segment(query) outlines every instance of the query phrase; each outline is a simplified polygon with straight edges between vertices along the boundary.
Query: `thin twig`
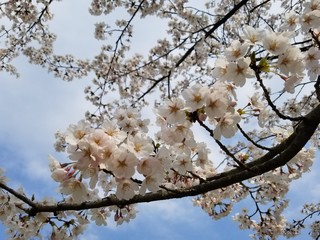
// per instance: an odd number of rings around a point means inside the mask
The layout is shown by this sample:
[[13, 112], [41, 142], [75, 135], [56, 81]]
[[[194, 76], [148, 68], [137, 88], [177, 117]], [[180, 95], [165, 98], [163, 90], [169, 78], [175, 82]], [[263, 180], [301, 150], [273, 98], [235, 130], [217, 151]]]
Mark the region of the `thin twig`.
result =
[[286, 120], [297, 121], [301, 121], [305, 119], [303, 116], [299, 117], [293, 117], [282, 114], [277, 108], [273, 102], [270, 97], [270, 95], [260, 76], [260, 72], [258, 68], [255, 63], [251, 63], [251, 68], [254, 70], [256, 78], [260, 85], [264, 93], [264, 95], [268, 103], [268, 104], [271, 108], [277, 115], [280, 118]]
[[268, 150], [269, 152], [270, 148], [263, 146], [252, 140], [244, 131], [238, 123], [237, 126], [240, 131], [245, 138], [255, 146], [259, 148], [264, 150]]

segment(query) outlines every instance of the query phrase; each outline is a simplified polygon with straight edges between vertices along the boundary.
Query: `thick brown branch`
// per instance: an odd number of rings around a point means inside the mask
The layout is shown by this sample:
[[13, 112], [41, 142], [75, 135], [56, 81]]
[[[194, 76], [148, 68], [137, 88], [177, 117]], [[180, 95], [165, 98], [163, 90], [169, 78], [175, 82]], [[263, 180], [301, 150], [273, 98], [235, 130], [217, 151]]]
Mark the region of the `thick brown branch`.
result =
[[22, 194], [19, 193], [13, 189], [4, 184], [0, 182], [0, 188], [1, 188], [12, 194], [14, 196], [30, 206], [31, 207], [36, 207], [36, 204], [31, 200]]
[[317, 78], [317, 80], [314, 86], [315, 88], [315, 90], [318, 101], [320, 101], [320, 74]]
[[113, 195], [100, 200], [84, 202], [79, 204], [59, 203], [52, 205], [45, 205], [37, 204], [29, 210], [29, 215], [34, 215], [39, 212], [51, 212], [71, 210], [80, 210], [93, 208], [97, 208], [116, 205], [121, 206], [144, 202], [148, 202], [199, 195], [213, 190], [229, 186], [233, 184], [237, 183], [262, 174], [281, 166], [285, 165], [289, 161], [302, 149], [312, 136], [320, 122], [320, 105], [319, 105], [305, 116], [304, 120], [300, 122], [293, 133], [284, 141], [273, 148], [266, 154], [252, 162], [246, 164], [247, 169], [241, 168], [237, 168], [217, 175], [209, 179], [204, 183], [185, 189], [178, 190], [175, 192], [159, 191], [155, 193], [149, 193], [143, 196], [137, 195], [129, 200], [119, 200]]

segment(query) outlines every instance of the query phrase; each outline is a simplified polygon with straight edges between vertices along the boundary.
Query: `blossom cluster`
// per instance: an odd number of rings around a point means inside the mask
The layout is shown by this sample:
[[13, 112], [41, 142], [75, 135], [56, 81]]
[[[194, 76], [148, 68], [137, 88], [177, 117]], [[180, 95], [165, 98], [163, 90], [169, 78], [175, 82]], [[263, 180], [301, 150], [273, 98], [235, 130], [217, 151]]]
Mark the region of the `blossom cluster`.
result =
[[[75, 201], [85, 201], [88, 194], [87, 186], [80, 179], [89, 179], [89, 188], [94, 190], [98, 183], [106, 197], [116, 188], [115, 194], [120, 199], [130, 199], [137, 193], [144, 194], [148, 191], [155, 192], [159, 190], [161, 186], [177, 187], [179, 181], [184, 186], [191, 183], [181, 180], [191, 172], [196, 173], [198, 168], [205, 170], [210, 164], [208, 160], [208, 149], [204, 143], [196, 143], [190, 129], [190, 122], [183, 124], [183, 120], [175, 125], [171, 122], [171, 127], [165, 128], [166, 116], [159, 115], [159, 121], [163, 128], [157, 135], [158, 139], [154, 141], [146, 135], [148, 120], [142, 120], [139, 112], [133, 109], [119, 110], [112, 121], [106, 120], [97, 128], [93, 128], [90, 123], [83, 120], [76, 125], [71, 125], [63, 138], [59, 138], [60, 143], [55, 144], [62, 150], [64, 145], [71, 161], [70, 163], [61, 164], [52, 157], [50, 159], [50, 167], [53, 179], [60, 183], [59, 191], [66, 195], [71, 195]], [[187, 119], [186, 112], [176, 109], [176, 116], [168, 117], [168, 121], [172, 121], [179, 115], [178, 110], [183, 114], [181, 118]], [[160, 109], [159, 113], [166, 110], [174, 105], [169, 105]]]
[[[285, 165], [259, 176], [253, 178], [249, 180], [249, 184], [246, 189], [247, 192], [256, 203], [256, 214], [258, 211], [260, 218], [256, 219], [254, 214], [250, 215], [249, 209], [243, 209], [241, 213], [238, 213], [232, 218], [239, 223], [239, 227], [242, 229], [253, 229], [255, 233], [251, 236], [255, 239], [258, 239], [263, 236], [271, 236], [275, 237], [281, 235], [288, 237], [292, 237], [297, 235], [301, 232], [293, 227], [289, 227], [290, 223], [285, 218], [283, 213], [289, 202], [286, 198], [286, 194], [288, 193], [290, 184], [292, 181], [301, 177], [303, 173], [309, 172], [315, 158], [315, 150], [314, 147], [304, 148], [293, 158]], [[282, 129], [272, 129], [272, 131], [276, 136], [275, 142], [281, 142], [288, 137], [291, 133], [290, 131]], [[272, 207], [265, 207], [271, 202], [272, 202]], [[251, 186], [253, 186], [260, 186], [257, 188]]]
[[[11, 29], [1, 28], [8, 41], [8, 50], [0, 51], [1, 62], [6, 65], [5, 59], [11, 59], [16, 56], [16, 48], [29, 58], [29, 62], [46, 67], [58, 77], [68, 80], [87, 75], [91, 70], [96, 75], [93, 82], [97, 89], [86, 88], [87, 99], [97, 106], [102, 114], [95, 119], [89, 114], [87, 119], [71, 125], [66, 132], [57, 133], [55, 147], [58, 152], [66, 152], [68, 160], [61, 163], [52, 156], [48, 157], [52, 179], [59, 184], [58, 190], [63, 196], [63, 203], [78, 204], [106, 199], [115, 199], [124, 202], [155, 193], [182, 193], [204, 183], [210, 183], [228, 171], [254, 171], [246, 165], [268, 154], [272, 155], [276, 148], [294, 134], [296, 125], [288, 124], [286, 120], [298, 121], [281, 113], [267, 86], [284, 82], [284, 87], [279, 97], [286, 92], [293, 94], [299, 84], [309, 84], [318, 79], [320, 54], [320, 0], [310, 0], [300, 4], [302, 10], [297, 14], [297, 9], [292, 7], [281, 19], [280, 27], [264, 28], [258, 24], [244, 25], [238, 35], [232, 33], [244, 17], [240, 14], [234, 16], [234, 25], [225, 23], [222, 36], [219, 31], [209, 34], [211, 15], [195, 13], [184, 5], [186, 1], [173, 1], [168, 6], [162, 1], [143, 1], [139, 4], [131, 1], [111, 1], [93, 0], [89, 11], [93, 15], [109, 14], [118, 7], [123, 7], [133, 16], [139, 13], [142, 18], [153, 14], [170, 19], [168, 33], [172, 35], [172, 40], [162, 39], [151, 49], [146, 61], [139, 54], [124, 62], [133, 33], [132, 20], [117, 20], [115, 24], [118, 29], [113, 31], [108, 24], [101, 22], [95, 25], [95, 39], [105, 41], [115, 32], [121, 32], [115, 46], [104, 45], [93, 61], [77, 59], [70, 55], [62, 56], [54, 55], [52, 50], [56, 36], [48, 30], [44, 23], [52, 18], [49, 8], [51, 1], [43, 1], [39, 10], [29, 1], [7, 1], [1, 13], [14, 23]], [[315, 157], [315, 149], [306, 145], [285, 165], [251, 178], [246, 181], [234, 183], [202, 194], [194, 199], [194, 205], [199, 206], [215, 220], [230, 214], [235, 203], [247, 198], [253, 201], [256, 208], [251, 215], [247, 208], [234, 216], [241, 229], [250, 229], [254, 231], [253, 238], [284, 235], [290, 237], [298, 234], [300, 230], [294, 225], [289, 225], [282, 213], [289, 203], [285, 198], [291, 182], [310, 170]], [[51, 239], [72, 239], [83, 232], [90, 219], [99, 226], [106, 225], [111, 215], [118, 224], [129, 221], [136, 216], [135, 205], [118, 205], [88, 209], [82, 211], [42, 212], [32, 215], [33, 206], [29, 201], [46, 206], [57, 206], [57, 202], [50, 199], [28, 201], [23, 190], [14, 191], [6, 186], [7, 180], [0, 168], [0, 220], [6, 224], [12, 237], [24, 239], [39, 236], [45, 224], [51, 225]], [[158, 131], [152, 137], [150, 129], [152, 117], [148, 116], [144, 119], [140, 108], [127, 106], [139, 106], [133, 99], [137, 99], [147, 105], [145, 98], [158, 85], [164, 103], [155, 105], [154, 112]], [[220, 171], [209, 147], [216, 143], [227, 159], [218, 163], [226, 168]], [[117, 101], [115, 105], [103, 103], [109, 87], [110, 91], [117, 89], [124, 103]], [[215, 6], [219, 15], [225, 15], [234, 1], [221, 6], [213, 1], [206, 6]], [[248, 93], [248, 100], [239, 99], [239, 91], [245, 91], [247, 86], [254, 86], [255, 91]], [[313, 238], [319, 236], [320, 221], [314, 221], [311, 226]], [[196, 132], [199, 126], [208, 136], [208, 144], [199, 139]], [[240, 140], [235, 147], [227, 146], [222, 143], [238, 136]], [[254, 118], [254, 132], [240, 127]], [[297, 104], [302, 108], [313, 100], [311, 95]], [[304, 208], [309, 211], [318, 212], [317, 206]], [[189, 43], [191, 46], [182, 57], [180, 52], [186, 49]], [[276, 25], [277, 18], [270, 19], [270, 25]], [[261, 4], [261, 11], [271, 6]], [[152, 86], [145, 90], [147, 79]], [[39, 48], [31, 44], [35, 38]], [[163, 83], [163, 79], [169, 80], [167, 86]], [[210, 57], [214, 54], [214, 64]], [[175, 49], [179, 54], [173, 56]]]

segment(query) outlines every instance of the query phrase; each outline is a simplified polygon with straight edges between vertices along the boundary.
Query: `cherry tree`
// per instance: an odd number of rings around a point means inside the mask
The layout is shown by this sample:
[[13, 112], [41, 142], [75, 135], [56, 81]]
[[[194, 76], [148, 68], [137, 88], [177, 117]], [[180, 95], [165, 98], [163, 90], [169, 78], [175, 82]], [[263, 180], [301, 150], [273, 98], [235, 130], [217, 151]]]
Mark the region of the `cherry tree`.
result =
[[[224, 1], [150, 0], [92, 0], [88, 11], [95, 17], [120, 12], [124, 18], [106, 22], [97, 22], [93, 27], [96, 40], [103, 43], [100, 51], [93, 59], [84, 59], [70, 55], [58, 55], [52, 50], [57, 36], [50, 29], [50, 22], [54, 17], [50, 7], [60, 1], [46, 0], [9, 0], [0, 2], [0, 16], [2, 20], [0, 35], [2, 42], [0, 52], [1, 70], [17, 76], [19, 72], [12, 61], [23, 54], [33, 64], [40, 65], [56, 77], [68, 81], [94, 76], [90, 85], [84, 89], [86, 99], [95, 106], [96, 111], [85, 113], [84, 119], [66, 126], [65, 132], [56, 132], [55, 151], [65, 153], [65, 159], [49, 156], [49, 169], [62, 195], [62, 199], [38, 199], [25, 193], [25, 189], [12, 189], [4, 171], [0, 168], [0, 218], [12, 239], [40, 238], [44, 228], [49, 225], [51, 239], [73, 239], [83, 233], [87, 224], [106, 225], [107, 221], [128, 222], [136, 216], [136, 204], [141, 203], [193, 196], [193, 202], [214, 219], [229, 216], [233, 206], [240, 201], [248, 199], [254, 203], [255, 210], [244, 209], [232, 217], [239, 223], [239, 228], [253, 230], [253, 239], [275, 239], [279, 236], [292, 237], [299, 235], [302, 229], [309, 226], [311, 238], [320, 239], [320, 202], [307, 202], [302, 210], [305, 218], [289, 221], [282, 215], [288, 204], [287, 193], [291, 183], [310, 170], [319, 147], [320, 99], [320, 0], [228, 0]], [[131, 50], [136, 37], [135, 28], [140, 19], [160, 19], [167, 32], [154, 46], [142, 53]], [[141, 113], [147, 110], [149, 114], [145, 116]], [[244, 91], [249, 97], [243, 98]]]

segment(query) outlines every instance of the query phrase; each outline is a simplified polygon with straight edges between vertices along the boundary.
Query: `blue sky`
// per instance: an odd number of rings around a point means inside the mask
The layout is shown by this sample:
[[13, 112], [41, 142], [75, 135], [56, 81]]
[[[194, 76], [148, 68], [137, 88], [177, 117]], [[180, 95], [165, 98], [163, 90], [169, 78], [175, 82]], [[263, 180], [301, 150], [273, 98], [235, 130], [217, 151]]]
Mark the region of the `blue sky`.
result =
[[[55, 189], [59, 186], [50, 179], [50, 174], [47, 164], [47, 158], [49, 154], [56, 156], [62, 162], [64, 155], [55, 153], [53, 146], [54, 140], [54, 133], [58, 130], [65, 130], [70, 123], [75, 123], [83, 117], [86, 110], [94, 108], [85, 100], [83, 90], [90, 82], [90, 78], [83, 79], [67, 82], [57, 79], [40, 67], [30, 65], [24, 58], [15, 61], [21, 75], [19, 79], [0, 72], [0, 109], [2, 117], [0, 127], [0, 166], [5, 168], [10, 181], [10, 186], [15, 187], [23, 186], [26, 192], [40, 198], [46, 195], [56, 195]], [[217, 221], [213, 220], [197, 207], [193, 207], [191, 198], [187, 198], [139, 205], [137, 217], [131, 223], [116, 227], [110, 218], [108, 227], [98, 227], [91, 225], [85, 235], [81, 239], [99, 240], [104, 239], [159, 239], [174, 240], [209, 239], [249, 239], [248, 232], [239, 230], [236, 223], [232, 221], [232, 214], [221, 220]], [[96, 19], [87, 14], [87, 1], [77, 1], [77, 8], [73, 5], [75, 1], [67, 1], [55, 4], [57, 18], [52, 25], [54, 31], [58, 33], [58, 40], [54, 49], [60, 53], [70, 53], [91, 57], [99, 51], [99, 44], [92, 41], [93, 31], [93, 25]], [[291, 199], [290, 206], [286, 214], [291, 217], [296, 215], [305, 201], [310, 202], [320, 200], [320, 185], [318, 181], [318, 173], [320, 169], [320, 162], [316, 160], [313, 171], [292, 185], [289, 195]], [[156, 21], [135, 29], [141, 32], [141, 39], [136, 41], [135, 49], [138, 51], [146, 48], [146, 44], [152, 45], [157, 36], [152, 36]], [[147, 43], [142, 42], [142, 29], [147, 32], [150, 37]], [[0, 239], [6, 239], [3, 227], [0, 223]], [[83, 13], [83, 17], [77, 18], [71, 15], [76, 14], [75, 9]], [[237, 209], [251, 203], [250, 200], [240, 204]], [[307, 232], [302, 236], [295, 239], [307, 239]], [[162, 30], [157, 27], [157, 34], [163, 34]]]

